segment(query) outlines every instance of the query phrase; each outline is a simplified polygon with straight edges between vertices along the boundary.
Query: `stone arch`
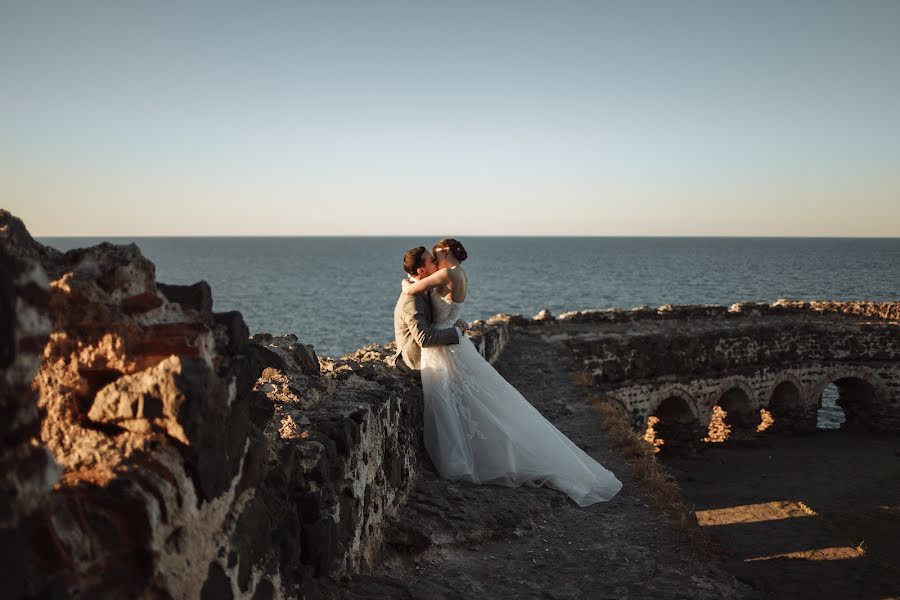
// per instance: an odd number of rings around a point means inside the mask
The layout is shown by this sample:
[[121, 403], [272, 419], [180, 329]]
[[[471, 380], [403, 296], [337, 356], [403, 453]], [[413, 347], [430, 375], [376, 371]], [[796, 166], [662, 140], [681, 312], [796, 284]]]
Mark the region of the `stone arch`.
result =
[[[693, 395], [684, 387], [680, 385], [667, 385], [656, 392], [650, 404], [650, 414], [655, 414], [663, 404], [668, 402], [670, 405], [675, 403], [674, 399], [681, 399], [694, 420], [701, 421], [697, 409], [697, 402]], [[665, 410], [672, 410], [670, 407]]]
[[[763, 407], [773, 410], [773, 400], [780, 400], [784, 401], [788, 400], [788, 404], [794, 404], [793, 398], [788, 399], [783, 397], [783, 394], [787, 393], [792, 395], [794, 393], [786, 391], [793, 387], [798, 395], [795, 402], [801, 405], [803, 404], [805, 386], [797, 376], [792, 373], [782, 373], [768, 389], [761, 403]], [[781, 387], [781, 392], [777, 393], [775, 392]]]
[[732, 420], [739, 421], [742, 428], [752, 426], [754, 430], [759, 421], [759, 401], [749, 383], [740, 378], [731, 378], [720, 387], [714, 405], [718, 405], [733, 415]]
[[774, 431], [807, 429], [815, 423], [810, 424], [809, 412], [804, 403], [804, 387], [797, 377], [791, 374], [784, 374], [768, 390], [765, 404], [774, 422], [771, 427]]
[[880, 376], [873, 370], [868, 367], [860, 365], [835, 365], [825, 370], [822, 376], [813, 384], [809, 387], [808, 403], [814, 405], [818, 404], [821, 394], [828, 385], [835, 382], [840, 379], [859, 379], [864, 381], [871, 385], [875, 394], [876, 398], [883, 398], [885, 393], [885, 385]]
[[741, 378], [729, 378], [712, 397], [714, 400], [710, 409], [710, 419], [707, 426], [707, 436], [706, 441], [723, 441], [735, 435], [739, 437], [748, 437], [755, 433], [761, 421], [759, 410], [759, 402], [749, 384]]
[[884, 385], [879, 376], [870, 369], [860, 366], [839, 366], [828, 369], [825, 376], [813, 387], [810, 396], [814, 406], [817, 410], [821, 405], [822, 394], [827, 386], [833, 383], [837, 387], [839, 396], [837, 400], [837, 405], [843, 409], [848, 426], [857, 426], [861, 425], [870, 428], [877, 428], [877, 407], [880, 401], [884, 396]]
[[656, 401], [648, 418], [645, 439], [656, 447], [668, 452], [676, 453], [690, 451], [698, 441], [702, 434], [697, 413], [696, 402], [687, 391], [676, 386], [667, 386], [656, 395]]

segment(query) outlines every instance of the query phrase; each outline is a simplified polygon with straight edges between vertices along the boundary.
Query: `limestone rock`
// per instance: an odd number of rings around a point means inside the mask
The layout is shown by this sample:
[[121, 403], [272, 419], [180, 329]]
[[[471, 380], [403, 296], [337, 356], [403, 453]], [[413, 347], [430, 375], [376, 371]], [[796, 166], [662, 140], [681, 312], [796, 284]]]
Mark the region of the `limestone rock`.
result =
[[5, 415], [0, 460], [5, 474], [0, 480], [0, 578], [13, 597], [71, 594], [106, 597], [145, 596], [199, 596], [207, 573], [185, 565], [218, 561], [250, 492], [261, 481], [260, 454], [249, 450], [264, 445], [262, 430], [271, 414], [251, 389], [259, 373], [255, 356], [247, 353], [246, 327], [239, 315], [213, 315], [201, 289], [192, 296], [170, 286], [168, 293], [182, 302], [173, 302], [156, 286], [154, 265], [134, 246], [101, 245], [61, 253], [36, 243], [18, 220], [0, 211], [0, 305], [13, 308], [0, 317], [0, 357], [3, 370], [0, 403]]
[[25, 264], [36, 265], [41, 265], [41, 269], [45, 270], [48, 266], [52, 266], [62, 258], [62, 253], [55, 249], [38, 244], [32, 237], [22, 221], [4, 209], [0, 209], [0, 245], [12, 256], [25, 260]]
[[536, 314], [533, 318], [534, 321], [546, 321], [553, 320], [553, 316], [549, 309], [545, 308]]

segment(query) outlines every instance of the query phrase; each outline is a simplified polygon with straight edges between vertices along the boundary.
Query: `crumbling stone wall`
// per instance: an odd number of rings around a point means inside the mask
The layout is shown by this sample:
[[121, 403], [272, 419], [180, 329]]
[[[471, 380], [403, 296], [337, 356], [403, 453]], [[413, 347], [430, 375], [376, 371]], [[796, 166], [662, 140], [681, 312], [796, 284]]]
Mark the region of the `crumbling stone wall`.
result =
[[544, 322], [543, 334], [570, 346], [595, 385], [609, 400], [620, 404], [630, 415], [637, 429], [647, 428], [648, 418], [662, 411], [684, 431], [675, 434], [698, 441], [708, 427], [715, 406], [729, 405], [733, 427], [753, 432], [759, 424], [761, 408], [774, 415], [774, 428], [812, 429], [823, 389], [833, 381], [842, 392], [839, 401], [850, 423], [881, 430], [900, 430], [900, 303], [840, 302], [804, 302], [781, 300], [771, 304], [750, 303], [721, 306], [663, 306], [657, 309], [644, 307], [627, 311], [618, 309], [564, 313], [556, 321]]
[[254, 575], [243, 586], [251, 591], [278, 574], [261, 568], [234, 535], [241, 516], [250, 504], [262, 470], [261, 457], [249, 449], [263, 445], [262, 429], [269, 417], [264, 397], [251, 391], [258, 372], [243, 321], [238, 313], [213, 314], [206, 284], [185, 287], [156, 285], [153, 265], [133, 246], [102, 245], [61, 254], [34, 243], [19, 220], [4, 212], [0, 214], [0, 241], [9, 275], [2, 283], [2, 296], [14, 299], [2, 340], [15, 349], [3, 372], [4, 426], [17, 425], [4, 436], [0, 459], [17, 467], [4, 470], [3, 492], [11, 507], [0, 527], [4, 591], [12, 596], [157, 597], [199, 597], [238, 579], [238, 563]]
[[[402, 504], [425, 457], [421, 440], [421, 387], [416, 377], [402, 374], [385, 363], [392, 350], [374, 345], [338, 360], [321, 360], [294, 336], [250, 335], [239, 313], [215, 313], [208, 285], [174, 286], [156, 283], [154, 266], [133, 246], [103, 245], [61, 253], [36, 243], [19, 220], [0, 210], [0, 399], [2, 442], [0, 446], [0, 580], [11, 597], [284, 598], [315, 594], [321, 582], [372, 566], [378, 559], [384, 527]], [[507, 319], [473, 325], [473, 337], [485, 352], [496, 357], [509, 337]]]

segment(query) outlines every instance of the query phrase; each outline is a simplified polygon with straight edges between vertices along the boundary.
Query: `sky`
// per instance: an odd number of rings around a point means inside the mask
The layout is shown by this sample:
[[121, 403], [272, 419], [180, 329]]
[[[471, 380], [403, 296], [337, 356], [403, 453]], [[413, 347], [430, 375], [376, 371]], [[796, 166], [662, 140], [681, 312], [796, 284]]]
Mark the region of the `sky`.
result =
[[900, 1], [551, 1], [169, 2], [0, 0], [0, 205], [21, 218], [36, 236], [245, 235], [540, 235], [898, 236], [900, 221]]

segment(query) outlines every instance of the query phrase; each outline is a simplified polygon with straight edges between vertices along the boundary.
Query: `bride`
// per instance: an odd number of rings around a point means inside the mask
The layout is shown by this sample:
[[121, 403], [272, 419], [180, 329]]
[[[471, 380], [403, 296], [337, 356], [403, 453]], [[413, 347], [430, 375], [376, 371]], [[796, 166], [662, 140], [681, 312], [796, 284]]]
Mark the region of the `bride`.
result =
[[[469, 339], [462, 335], [458, 345], [422, 347], [421, 374], [424, 397], [424, 438], [427, 451], [441, 476], [447, 479], [507, 485], [545, 485], [564, 492], [582, 507], [613, 498], [622, 485], [616, 477], [573, 443], [545, 418], [483, 358]], [[404, 292], [411, 295], [433, 288], [431, 294], [434, 328], [454, 327], [468, 292], [467, 274], [459, 264], [468, 257], [463, 245], [455, 239], [443, 239], [434, 246], [433, 253], [439, 271], [414, 283], [403, 280]]]

